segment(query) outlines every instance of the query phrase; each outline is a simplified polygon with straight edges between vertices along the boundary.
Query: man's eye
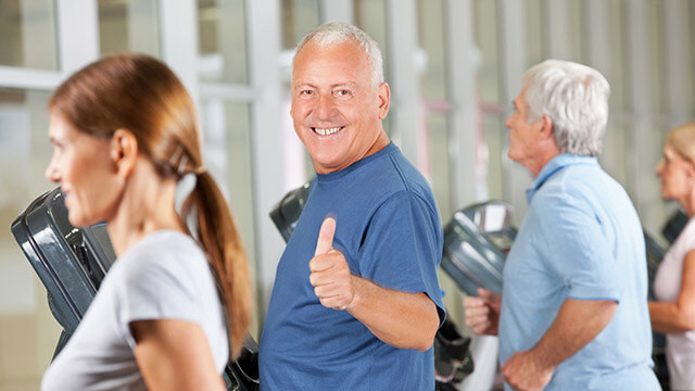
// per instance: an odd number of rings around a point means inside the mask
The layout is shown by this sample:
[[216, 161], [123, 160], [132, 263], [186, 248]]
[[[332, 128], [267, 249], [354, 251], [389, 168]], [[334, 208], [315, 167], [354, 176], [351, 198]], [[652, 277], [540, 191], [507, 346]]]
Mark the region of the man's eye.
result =
[[299, 92], [299, 96], [304, 97], [309, 97], [313, 95], [313, 91], [311, 90], [300, 90]]
[[352, 96], [352, 92], [350, 90], [346, 89], [339, 89], [334, 92], [335, 96], [340, 97], [348, 97]]

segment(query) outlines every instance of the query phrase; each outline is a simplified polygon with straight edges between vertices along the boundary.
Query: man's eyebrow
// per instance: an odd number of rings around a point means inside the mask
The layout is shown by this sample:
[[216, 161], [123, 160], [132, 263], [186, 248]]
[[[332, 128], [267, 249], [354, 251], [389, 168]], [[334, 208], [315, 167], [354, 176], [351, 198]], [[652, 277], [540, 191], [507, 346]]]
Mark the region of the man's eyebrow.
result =
[[[334, 90], [332, 89], [341, 88], [357, 89], [358, 83], [350, 81], [343, 82], [337, 83], [330, 85], [329, 89]], [[320, 89], [318, 86], [310, 82], [299, 82], [292, 87], [292, 90], [302, 89], [303, 88]]]
[[345, 87], [355, 88], [357, 85], [357, 83], [350, 81], [349, 82], [345, 82], [333, 84], [330, 88]]
[[307, 87], [316, 88], [316, 86], [308, 82], [299, 82], [301, 83], [296, 83], [293, 87], [294, 89], [303, 87]]

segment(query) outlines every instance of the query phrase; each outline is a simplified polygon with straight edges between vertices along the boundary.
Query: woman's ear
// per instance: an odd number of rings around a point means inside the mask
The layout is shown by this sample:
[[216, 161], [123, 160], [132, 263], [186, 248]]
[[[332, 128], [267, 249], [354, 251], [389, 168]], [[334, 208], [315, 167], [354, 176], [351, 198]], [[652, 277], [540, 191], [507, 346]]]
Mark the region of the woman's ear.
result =
[[694, 163], [689, 160], [685, 160], [685, 172], [686, 176], [690, 182], [690, 183], [695, 184], [695, 163]]
[[133, 133], [126, 129], [117, 129], [114, 133], [111, 139], [111, 143], [110, 156], [114, 164], [114, 168], [117, 175], [125, 177], [129, 176], [133, 170], [135, 166], [138, 154], [138, 145], [137, 140]]

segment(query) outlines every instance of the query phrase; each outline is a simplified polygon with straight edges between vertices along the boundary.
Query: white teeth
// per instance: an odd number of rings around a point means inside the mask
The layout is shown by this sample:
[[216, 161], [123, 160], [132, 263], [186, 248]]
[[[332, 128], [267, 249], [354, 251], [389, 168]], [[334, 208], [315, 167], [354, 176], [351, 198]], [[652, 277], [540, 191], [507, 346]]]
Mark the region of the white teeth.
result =
[[342, 127], [335, 127], [333, 128], [313, 128], [316, 133], [320, 135], [325, 136], [333, 134], [338, 132], [341, 128]]

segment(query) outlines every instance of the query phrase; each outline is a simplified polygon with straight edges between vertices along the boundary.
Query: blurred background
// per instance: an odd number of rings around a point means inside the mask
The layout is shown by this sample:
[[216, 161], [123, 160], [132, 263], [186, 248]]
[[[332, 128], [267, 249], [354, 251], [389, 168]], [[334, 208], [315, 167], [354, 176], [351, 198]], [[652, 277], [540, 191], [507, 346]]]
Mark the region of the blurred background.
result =
[[[126, 51], [144, 52], [162, 59], [175, 70], [197, 102], [202, 124], [206, 164], [222, 185], [241, 228], [252, 265], [256, 290], [256, 316], [252, 334], [259, 336], [283, 241], [267, 214], [288, 190], [298, 187], [314, 175], [308, 158], [294, 135], [289, 114], [289, 80], [293, 49], [304, 34], [327, 20], [351, 21], [377, 39], [384, 55], [386, 78], [392, 88], [392, 104], [386, 127], [393, 140], [430, 180], [445, 224], [456, 210], [477, 201], [500, 198], [513, 204], [517, 226], [526, 210], [524, 192], [531, 177], [507, 158], [505, 120], [527, 67], [550, 57], [586, 63], [602, 71], [612, 85], [611, 112], [601, 161], [605, 169], [626, 187], [648, 232], [657, 233], [674, 206], [662, 203], [654, 168], [661, 154], [663, 136], [670, 127], [695, 118], [695, 0], [116, 0], [0, 0], [0, 390], [36, 390], [51, 358], [60, 330], [47, 307], [46, 292], [9, 232], [10, 223], [30, 201], [53, 186], [42, 177], [52, 151], [47, 138], [47, 103], [53, 89], [74, 70], [104, 55]], [[451, 318], [463, 325], [459, 292], [446, 275], [441, 277]]]

